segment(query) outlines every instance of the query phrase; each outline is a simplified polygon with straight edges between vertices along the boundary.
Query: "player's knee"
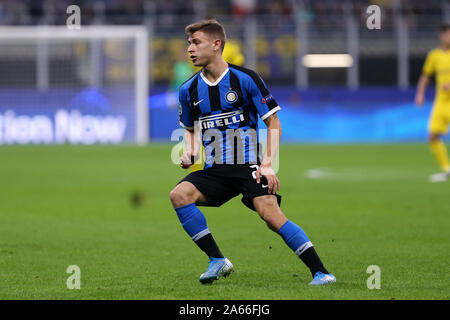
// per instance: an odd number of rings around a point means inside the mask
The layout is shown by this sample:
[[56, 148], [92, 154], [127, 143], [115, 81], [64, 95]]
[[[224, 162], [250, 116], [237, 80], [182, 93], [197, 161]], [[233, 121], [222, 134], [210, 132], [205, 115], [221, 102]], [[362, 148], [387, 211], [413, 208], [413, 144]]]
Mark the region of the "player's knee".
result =
[[281, 227], [287, 220], [281, 212], [273, 211], [271, 212], [267, 212], [262, 214], [261, 217], [265, 222], [268, 228], [274, 232], [278, 232], [278, 231]]
[[188, 195], [183, 189], [176, 187], [170, 192], [170, 199], [172, 203], [175, 208], [190, 204], [193, 201], [190, 201], [190, 199]]
[[255, 207], [260, 217], [265, 221], [268, 228], [275, 232], [277, 232], [282, 225], [282, 224], [286, 222], [287, 220], [283, 213], [281, 211], [278, 205], [277, 201], [275, 197], [267, 196], [257, 198], [255, 203]]
[[174, 204], [177, 202], [179, 195], [178, 196], [178, 192], [175, 187], [174, 189], [171, 190], [169, 196], [170, 199], [173, 205]]
[[275, 212], [273, 211], [277, 209], [276, 208], [272, 206], [268, 206], [268, 207], [261, 208], [258, 212], [260, 216], [266, 223], [270, 223], [273, 219], [274, 214]]
[[276, 197], [269, 195], [265, 195], [267, 196], [262, 196], [254, 198], [253, 202], [256, 209], [258, 213], [262, 216], [264, 216], [275, 210], [279, 210], [279, 208]]

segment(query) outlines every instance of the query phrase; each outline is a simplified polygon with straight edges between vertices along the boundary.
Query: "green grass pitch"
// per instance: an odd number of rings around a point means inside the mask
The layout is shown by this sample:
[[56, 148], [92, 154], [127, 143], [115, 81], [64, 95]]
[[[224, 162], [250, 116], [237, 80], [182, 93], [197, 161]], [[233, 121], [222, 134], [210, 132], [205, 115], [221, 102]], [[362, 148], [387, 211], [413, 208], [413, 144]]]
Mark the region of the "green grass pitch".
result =
[[[281, 208], [288, 218], [302, 227], [311, 239], [326, 266], [337, 278], [338, 283], [323, 287], [308, 287], [311, 276], [308, 270], [284, 243], [280, 236], [270, 231], [259, 217], [240, 203], [240, 198], [235, 198], [220, 208], [203, 208], [208, 224], [222, 251], [235, 265], [235, 273], [208, 286], [201, 285], [197, 279], [207, 268], [208, 260], [183, 230], [169, 201], [169, 191], [187, 172], [170, 162], [171, 145], [153, 144], [145, 147], [129, 146], [1, 146], [0, 155], [0, 299], [429, 299], [450, 299], [449, 257], [450, 253], [450, 182], [433, 184], [428, 183], [428, 175], [438, 171], [426, 143], [398, 145], [282, 145], [280, 153]], [[69, 290], [65, 284], [70, 274], [65, 272], [69, 265], [78, 265], [81, 271], [81, 290]], [[381, 289], [368, 290], [366, 282], [370, 274], [365, 272], [370, 265], [378, 265], [381, 271]], [[139, 206], [134, 206], [130, 198], [137, 191]]]

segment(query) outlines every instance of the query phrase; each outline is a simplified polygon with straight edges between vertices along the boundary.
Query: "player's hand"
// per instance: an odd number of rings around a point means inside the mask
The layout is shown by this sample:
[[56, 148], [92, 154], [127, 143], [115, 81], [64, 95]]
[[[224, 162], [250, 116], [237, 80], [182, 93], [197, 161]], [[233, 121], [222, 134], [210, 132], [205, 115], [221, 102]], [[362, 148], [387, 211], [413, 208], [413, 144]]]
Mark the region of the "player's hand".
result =
[[180, 159], [180, 162], [181, 168], [186, 169], [190, 168], [195, 162], [199, 156], [191, 154], [191, 152], [186, 152], [188, 151], [184, 152]]
[[261, 182], [261, 176], [262, 176], [266, 177], [268, 184], [268, 190], [269, 194], [276, 194], [277, 190], [278, 192], [280, 188], [280, 182], [272, 168], [268, 166], [261, 165], [256, 172], [256, 180], [258, 184]]
[[445, 91], [450, 91], [450, 83], [445, 83], [444, 85], [443, 83], [442, 89]]
[[424, 94], [418, 93], [415, 98], [415, 102], [418, 107], [421, 107], [423, 104], [425, 100], [425, 98]]

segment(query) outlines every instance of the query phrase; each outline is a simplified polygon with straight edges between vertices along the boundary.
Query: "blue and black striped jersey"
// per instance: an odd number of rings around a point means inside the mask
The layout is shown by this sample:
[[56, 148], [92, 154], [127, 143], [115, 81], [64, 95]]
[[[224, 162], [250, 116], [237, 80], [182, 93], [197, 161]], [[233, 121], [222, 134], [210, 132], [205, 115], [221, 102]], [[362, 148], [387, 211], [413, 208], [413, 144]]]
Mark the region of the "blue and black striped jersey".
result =
[[179, 104], [180, 125], [188, 130], [194, 130], [194, 126], [201, 128], [203, 144], [205, 148], [205, 169], [215, 164], [259, 163], [258, 116], [263, 120], [278, 111], [280, 107], [268, 90], [264, 82], [258, 74], [251, 70], [230, 64], [214, 84], [208, 81], [201, 71], [195, 74], [180, 87], [179, 96]]

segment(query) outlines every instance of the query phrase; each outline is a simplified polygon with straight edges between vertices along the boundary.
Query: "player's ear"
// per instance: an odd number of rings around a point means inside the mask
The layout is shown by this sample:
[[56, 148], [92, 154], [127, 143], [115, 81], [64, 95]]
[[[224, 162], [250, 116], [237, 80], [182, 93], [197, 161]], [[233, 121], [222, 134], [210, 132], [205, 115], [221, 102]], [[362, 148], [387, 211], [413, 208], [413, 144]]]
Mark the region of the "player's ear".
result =
[[222, 43], [220, 39], [215, 39], [213, 43], [214, 46], [213, 49], [216, 53], [217, 52], [220, 50], [221, 46]]

